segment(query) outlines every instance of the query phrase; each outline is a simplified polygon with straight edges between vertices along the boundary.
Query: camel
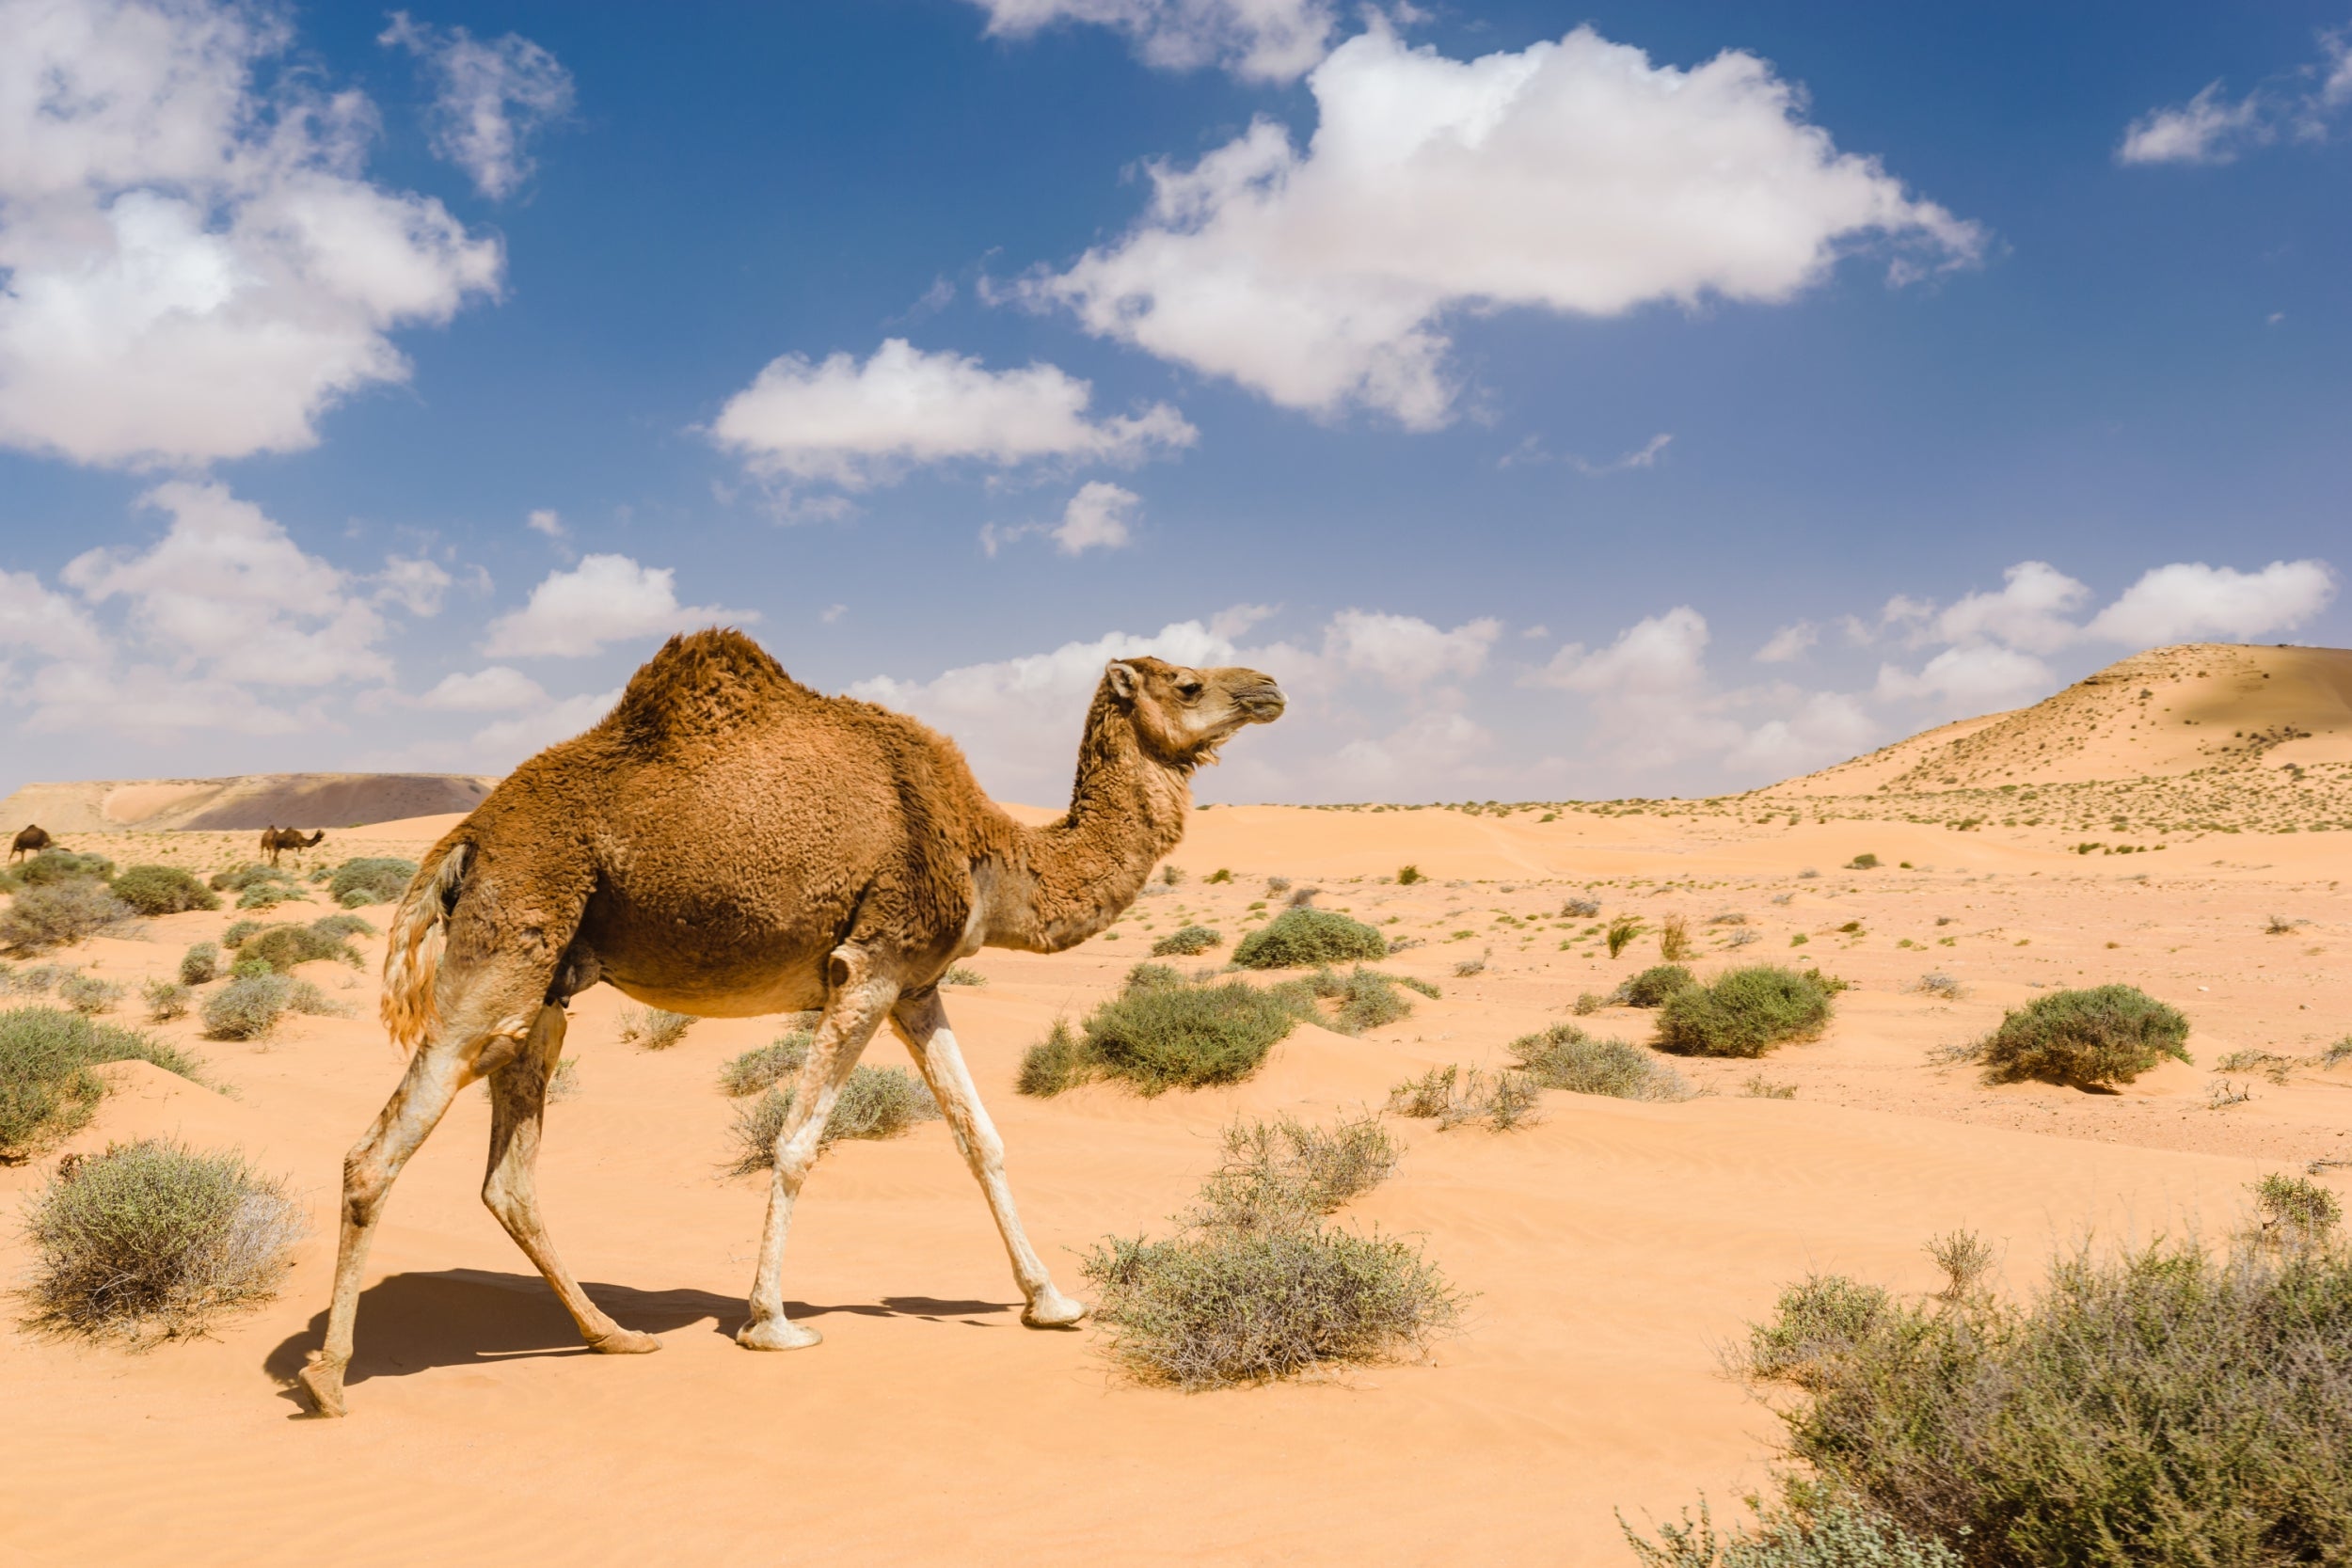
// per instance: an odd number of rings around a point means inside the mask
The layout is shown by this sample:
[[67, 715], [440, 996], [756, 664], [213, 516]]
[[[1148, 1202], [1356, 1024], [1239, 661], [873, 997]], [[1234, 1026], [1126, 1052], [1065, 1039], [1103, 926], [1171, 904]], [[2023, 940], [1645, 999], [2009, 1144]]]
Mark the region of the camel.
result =
[[299, 1376], [319, 1414], [342, 1417], [363, 1263], [392, 1183], [463, 1087], [487, 1077], [494, 1109], [483, 1200], [544, 1275], [594, 1351], [635, 1354], [659, 1349], [655, 1337], [619, 1325], [592, 1301], [559, 1258], [540, 1213], [534, 1174], [546, 1094], [564, 1040], [567, 999], [602, 979], [643, 1004], [706, 1017], [822, 1010], [776, 1145], [765, 1225], [739, 1345], [755, 1351], [813, 1346], [820, 1334], [787, 1317], [781, 1271], [793, 1209], [836, 1098], [868, 1041], [886, 1021], [909, 1050], [990, 1208], [1034, 1328], [1073, 1327], [1088, 1309], [1059, 1291], [1023, 1230], [1004, 1172], [1004, 1147], [977, 1097], [937, 990], [949, 964], [986, 946], [1056, 953], [1105, 928], [1133, 902], [1152, 866], [1181, 840], [1190, 808], [1190, 775], [1244, 726], [1279, 718], [1286, 701], [1271, 677], [1245, 668], [1188, 669], [1141, 656], [1109, 662], [1089, 709], [1069, 811], [1041, 828], [1019, 825], [984, 795], [956, 745], [906, 716], [803, 687], [740, 632], [719, 628], [674, 638], [637, 673], [599, 725], [525, 762], [425, 855], [389, 928], [381, 1013], [395, 1042], [412, 1052], [404, 1079], [345, 1162], [338, 1256], [325, 1339]]
[[298, 830], [271, 827], [263, 829], [260, 843], [260, 850], [273, 867], [278, 864], [281, 851], [285, 849], [307, 849], [324, 841], [324, 830], [315, 831], [306, 839]]
[[13, 836], [9, 858], [12, 863], [27, 853], [38, 853], [51, 847], [54, 841], [51, 835], [37, 825], [27, 825]]

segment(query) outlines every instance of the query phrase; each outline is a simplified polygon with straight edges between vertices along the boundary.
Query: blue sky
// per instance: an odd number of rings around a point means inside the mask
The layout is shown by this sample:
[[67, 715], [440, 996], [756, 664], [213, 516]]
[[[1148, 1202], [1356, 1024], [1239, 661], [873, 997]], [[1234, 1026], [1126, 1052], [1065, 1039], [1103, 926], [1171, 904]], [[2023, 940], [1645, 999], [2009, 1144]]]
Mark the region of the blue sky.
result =
[[470, 6], [441, 10], [1, 0], [0, 173], [0, 790], [32, 779], [341, 768], [495, 770], [585, 724], [666, 631], [718, 615], [742, 622], [804, 681], [908, 707], [956, 735], [1000, 794], [1057, 797], [1101, 660], [1123, 650], [1260, 664], [1295, 690], [1294, 713], [1201, 781], [1207, 800], [1509, 799], [1734, 789], [1832, 761], [1945, 719], [2028, 701], [2137, 647], [2189, 639], [2351, 642], [2334, 565], [2352, 484], [2351, 12], [2316, 7], [1338, 6], [1316, 0], [805, 0], [783, 7]]

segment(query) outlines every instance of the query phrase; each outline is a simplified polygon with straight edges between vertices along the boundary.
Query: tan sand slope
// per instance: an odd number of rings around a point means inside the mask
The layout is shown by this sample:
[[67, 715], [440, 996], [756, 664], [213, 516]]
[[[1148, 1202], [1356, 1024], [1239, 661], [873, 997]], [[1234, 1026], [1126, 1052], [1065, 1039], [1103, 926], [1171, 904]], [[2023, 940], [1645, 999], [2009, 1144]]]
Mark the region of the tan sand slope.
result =
[[104, 832], [127, 829], [208, 831], [258, 830], [268, 825], [309, 829], [347, 827], [434, 814], [469, 811], [496, 784], [496, 777], [427, 774], [300, 773], [250, 775], [229, 778], [27, 784], [0, 802], [0, 832], [10, 832], [35, 822], [53, 833]]
[[1952, 723], [1777, 787], [1771, 794], [1851, 795], [2010, 784], [2047, 784], [2184, 774], [2197, 771], [2352, 762], [2352, 650], [2185, 643], [2153, 650], [2119, 661], [2028, 708]]

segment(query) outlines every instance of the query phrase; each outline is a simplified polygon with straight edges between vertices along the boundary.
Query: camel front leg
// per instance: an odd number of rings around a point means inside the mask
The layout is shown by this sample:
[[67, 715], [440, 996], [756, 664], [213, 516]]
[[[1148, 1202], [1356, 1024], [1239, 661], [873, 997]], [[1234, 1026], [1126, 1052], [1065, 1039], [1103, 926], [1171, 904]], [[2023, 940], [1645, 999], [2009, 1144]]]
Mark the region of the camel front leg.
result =
[[756, 1351], [805, 1348], [822, 1341], [818, 1331], [790, 1321], [784, 1310], [781, 1268], [794, 1206], [805, 1175], [815, 1161], [833, 1105], [867, 1043], [887, 1016], [898, 996], [897, 980], [875, 975], [869, 956], [846, 944], [832, 954], [833, 994], [796, 1083], [793, 1103], [775, 1140], [770, 1201], [750, 1306], [751, 1318], [736, 1336], [739, 1344]]
[[1088, 1307], [1059, 1291], [1025, 1235], [1004, 1172], [1002, 1141], [982, 1105], [946, 1019], [943, 1001], [935, 990], [900, 1001], [891, 1018], [943, 1111], [958, 1148], [986, 1197], [1025, 1301], [1023, 1322], [1032, 1327], [1070, 1327], [1083, 1320]]

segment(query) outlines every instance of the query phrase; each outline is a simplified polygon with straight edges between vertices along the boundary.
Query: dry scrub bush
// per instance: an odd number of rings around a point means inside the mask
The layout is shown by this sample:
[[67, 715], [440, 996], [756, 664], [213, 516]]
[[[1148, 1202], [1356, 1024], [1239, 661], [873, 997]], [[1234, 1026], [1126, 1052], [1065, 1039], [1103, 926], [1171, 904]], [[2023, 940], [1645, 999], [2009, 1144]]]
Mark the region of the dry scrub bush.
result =
[[236, 1152], [201, 1153], [161, 1139], [119, 1145], [59, 1171], [34, 1201], [24, 1226], [38, 1262], [28, 1295], [42, 1325], [89, 1334], [191, 1335], [218, 1313], [267, 1299], [290, 1262], [291, 1248], [306, 1229], [302, 1210], [279, 1182], [254, 1172]]
[[619, 1035], [622, 1042], [651, 1051], [665, 1050], [676, 1044], [696, 1021], [694, 1016], [672, 1012], [659, 1008], [624, 1007], [619, 1013]]
[[1187, 925], [1157, 940], [1150, 950], [1152, 957], [1180, 956], [1194, 957], [1209, 950], [1222, 942], [1221, 934], [1215, 928], [1198, 925]]
[[224, 1040], [254, 1040], [266, 1036], [286, 1012], [335, 1017], [344, 1012], [313, 984], [272, 973], [246, 973], [242, 962], [230, 982], [206, 999], [199, 1013], [207, 1037]]
[[1387, 1109], [1393, 1114], [1435, 1120], [1440, 1132], [1485, 1121], [1496, 1132], [1511, 1131], [1537, 1120], [1534, 1108], [1539, 1091], [1536, 1083], [1524, 1073], [1509, 1070], [1490, 1074], [1451, 1064], [1392, 1086]]
[[207, 983], [216, 977], [219, 972], [221, 955], [219, 946], [213, 942], [205, 942], [192, 944], [183, 955], [179, 967], [179, 978], [182, 983], [192, 986]]
[[2352, 1445], [2344, 1413], [2352, 1409], [2352, 1252], [2328, 1239], [2292, 1249], [2242, 1241], [2217, 1254], [2186, 1241], [2096, 1255], [2084, 1248], [2056, 1260], [2039, 1297], [2018, 1306], [1981, 1291], [1951, 1291], [1916, 1307], [1841, 1277], [1817, 1278], [1784, 1293], [1776, 1318], [1752, 1335], [1746, 1370], [1804, 1391], [1783, 1414], [1802, 1473], [1783, 1479], [1791, 1501], [1848, 1497], [1919, 1535], [1947, 1542], [1968, 1565], [2146, 1568], [2352, 1561]]
[[938, 983], [943, 986], [977, 988], [985, 987], [989, 982], [985, 974], [961, 963], [950, 965]]
[[220, 898], [191, 873], [182, 868], [158, 864], [138, 864], [128, 867], [113, 879], [113, 894], [142, 915], [160, 916], [190, 911], [208, 911], [219, 908]]
[[1803, 974], [1772, 964], [1728, 970], [1709, 985], [1687, 987], [1671, 994], [1659, 1011], [1658, 1048], [1678, 1054], [1756, 1058], [1781, 1043], [1819, 1037], [1832, 1015], [1832, 986], [1814, 974]]
[[1284, 1116], [1273, 1121], [1234, 1122], [1224, 1131], [1224, 1159], [1202, 1188], [1202, 1198], [1227, 1224], [1237, 1228], [1263, 1230], [1327, 1215], [1388, 1178], [1398, 1162], [1400, 1150], [1375, 1116], [1347, 1118], [1329, 1130], [1312, 1127]]
[[151, 978], [143, 986], [142, 994], [150, 1022], [161, 1023], [176, 1020], [187, 1014], [192, 997], [192, 989], [186, 983]]
[[128, 992], [125, 985], [87, 974], [75, 974], [67, 976], [58, 983], [56, 990], [58, 997], [76, 1012], [88, 1017], [109, 1012]]
[[[819, 1140], [819, 1149], [842, 1139], [880, 1139], [897, 1136], [920, 1121], [940, 1118], [941, 1112], [926, 1085], [902, 1069], [854, 1068], [836, 1099]], [[728, 1168], [730, 1174], [746, 1174], [773, 1167], [775, 1140], [782, 1132], [796, 1098], [795, 1089], [771, 1089], [738, 1114], [730, 1133], [739, 1147], [738, 1157]]]
[[0, 1011], [0, 1161], [18, 1162], [87, 1123], [104, 1091], [103, 1082], [91, 1069], [108, 1062], [138, 1059], [200, 1083], [198, 1064], [184, 1053], [135, 1031], [100, 1023], [53, 1007], [26, 1006]]
[[2253, 1186], [2260, 1224], [2259, 1236], [2276, 1244], [2302, 1246], [2316, 1243], [2332, 1233], [2344, 1217], [2343, 1204], [2331, 1190], [2303, 1177], [2272, 1173]]
[[1643, 921], [1633, 915], [1621, 915], [1611, 922], [1606, 932], [1606, 942], [1609, 954], [1612, 958], [1619, 957], [1625, 948], [1641, 934], [1644, 928]]
[[1401, 992], [1399, 985], [1407, 985], [1429, 995], [1437, 995], [1437, 988], [1426, 983], [1406, 980], [1359, 966], [1343, 977], [1328, 968], [1319, 970], [1308, 982], [1316, 997], [1339, 1000], [1339, 1009], [1324, 1022], [1334, 1031], [1351, 1036], [1409, 1017], [1414, 1006]]
[[798, 1073], [803, 1064], [815, 1036], [807, 1031], [791, 1031], [767, 1046], [755, 1048], [736, 1056], [723, 1067], [720, 1077], [721, 1091], [734, 1099], [763, 1091]]
[[1395, 879], [1398, 885], [1412, 885], [1427, 879], [1416, 864], [1406, 864], [1399, 869]]
[[1506, 1047], [1522, 1073], [1543, 1088], [1639, 1101], [1679, 1101], [1692, 1098], [1693, 1092], [1677, 1072], [1642, 1049], [1620, 1040], [1596, 1038], [1575, 1025], [1557, 1022], [1542, 1032], [1522, 1037]]
[[1655, 1542], [1634, 1532], [1620, 1517], [1620, 1525], [1642, 1568], [1963, 1568], [1963, 1560], [1941, 1542], [1915, 1535], [1865, 1509], [1836, 1501], [1823, 1501], [1804, 1512], [1765, 1508], [1759, 1498], [1749, 1499], [1756, 1516], [1753, 1528], [1719, 1537], [1704, 1498], [1696, 1521], [1686, 1511], [1679, 1524], [1660, 1525]]
[[419, 867], [415, 862], [393, 857], [365, 857], [348, 860], [336, 868], [328, 883], [328, 895], [338, 904], [346, 909], [394, 902], [402, 897]]
[[1291, 909], [1240, 941], [1232, 955], [1234, 964], [1248, 970], [1296, 967], [1385, 957], [1388, 947], [1375, 928], [1334, 912], [1302, 907]]
[[1994, 1084], [2036, 1080], [2086, 1088], [2102, 1088], [2129, 1083], [2168, 1057], [2189, 1062], [2184, 1044], [2189, 1027], [2183, 1014], [2128, 985], [2109, 985], [2092, 989], [2054, 991], [2008, 1013], [1998, 1027], [1962, 1054], [1984, 1064], [1986, 1082]]
[[241, 960], [266, 963], [274, 974], [288, 974], [300, 963], [330, 958], [357, 968], [361, 966], [360, 955], [342, 939], [345, 928], [329, 917], [309, 926], [292, 923], [268, 926], [241, 935], [233, 944]]
[[1660, 953], [1661, 959], [1671, 966], [1692, 956], [1693, 949], [1685, 917], [1679, 914], [1666, 916], [1661, 923], [1660, 936]]
[[1669, 963], [1653, 966], [1621, 983], [1610, 999], [1611, 1003], [1648, 1008], [1661, 1006], [1674, 994], [1697, 983], [1691, 972], [1681, 965]]
[[27, 886], [15, 895], [8, 910], [0, 912], [0, 949], [27, 953], [75, 943], [133, 917], [135, 911], [95, 879], [79, 878], [47, 884]]
[[1964, 995], [1964, 988], [1956, 978], [1943, 972], [1930, 972], [1921, 975], [1911, 989], [1916, 993], [1947, 1000], [1961, 1000]]
[[1039, 1098], [1050, 1098], [1084, 1081], [1091, 1072], [1084, 1042], [1071, 1028], [1066, 1019], [1057, 1019], [1045, 1037], [1026, 1050], [1017, 1074], [1014, 1087], [1019, 1094]]
[[115, 875], [115, 864], [105, 857], [92, 853], [83, 853], [52, 847], [40, 852], [14, 868], [14, 875], [21, 884], [27, 887], [52, 886], [76, 880], [110, 880]]
[[1593, 918], [1600, 914], [1601, 905], [1597, 900], [1590, 897], [1571, 897], [1565, 902], [1561, 911], [1561, 918]]

